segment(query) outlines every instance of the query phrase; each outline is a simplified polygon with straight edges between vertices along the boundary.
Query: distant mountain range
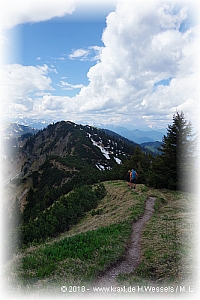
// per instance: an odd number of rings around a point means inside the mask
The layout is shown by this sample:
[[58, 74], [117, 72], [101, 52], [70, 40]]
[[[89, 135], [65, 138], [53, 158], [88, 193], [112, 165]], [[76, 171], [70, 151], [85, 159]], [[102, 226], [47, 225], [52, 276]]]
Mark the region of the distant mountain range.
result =
[[[126, 128], [121, 126], [117, 126], [109, 124], [106, 125], [100, 124], [95, 126], [95, 127], [99, 128], [104, 129], [113, 134], [113, 132], [118, 134], [138, 144], [149, 142], [162, 141], [162, 139], [165, 133], [164, 131], [152, 130], [130, 129], [130, 130]], [[29, 133], [33, 134], [37, 132], [39, 129], [43, 129], [48, 126], [51, 122], [48, 123], [44, 121], [24, 118], [25, 119], [19, 120], [23, 123], [4, 123], [2, 126], [2, 136], [7, 138], [12, 137], [18, 137], [22, 135], [22, 134]]]
[[[99, 132], [101, 130], [106, 134], [118, 139], [124, 140], [128, 144], [132, 143], [133, 145], [138, 144], [145, 150], [158, 154], [160, 153], [158, 149], [160, 147], [163, 134], [162, 132], [153, 130], [149, 131], [144, 131], [137, 129], [133, 130], [129, 130], [123, 127], [111, 125], [107, 125], [111, 129], [103, 129], [98, 127], [99, 125], [94, 128], [98, 128]], [[2, 157], [8, 157], [13, 156], [13, 153], [15, 153], [19, 147], [23, 147], [26, 142], [33, 134], [35, 135], [40, 130], [29, 126], [16, 123], [4, 123], [1, 127], [1, 138], [3, 138], [3, 143], [1, 143], [2, 147]], [[35, 125], [44, 126], [44, 122], [40, 121], [36, 121], [32, 120], [32, 124]], [[90, 128], [92, 126], [86, 125], [76, 125], [77, 126], [81, 126], [85, 128]], [[69, 123], [74, 124], [71, 122], [67, 122]], [[46, 126], [44, 130], [48, 127]], [[30, 120], [26, 120], [27, 122]]]
[[25, 134], [33, 134], [37, 133], [38, 130], [29, 126], [25, 125], [23, 125], [16, 123], [3, 123], [1, 127], [2, 135], [2, 137], [6, 139], [13, 138], [17, 138]]
[[1, 156], [5, 158], [12, 157], [18, 148], [23, 146], [27, 139], [38, 132], [38, 130], [29, 126], [22, 125], [17, 123], [4, 123], [2, 124], [1, 125]]
[[[104, 128], [105, 128], [112, 131], [117, 133], [124, 137], [125, 137], [130, 140], [135, 142], [136, 143], [140, 144], [148, 142], [152, 142], [159, 141], [161, 142], [163, 137], [165, 133], [164, 131], [148, 130], [144, 130], [134, 129], [130, 130], [124, 127], [112, 125], [106, 125]], [[103, 127], [103, 125], [99, 125], [99, 127]]]
[[42, 129], [46, 127], [50, 124], [54, 122], [54, 120], [45, 120], [33, 118], [21, 117], [19, 118], [9, 119], [9, 121], [1, 122], [4, 124], [19, 124], [28, 127], [34, 128], [38, 130]]

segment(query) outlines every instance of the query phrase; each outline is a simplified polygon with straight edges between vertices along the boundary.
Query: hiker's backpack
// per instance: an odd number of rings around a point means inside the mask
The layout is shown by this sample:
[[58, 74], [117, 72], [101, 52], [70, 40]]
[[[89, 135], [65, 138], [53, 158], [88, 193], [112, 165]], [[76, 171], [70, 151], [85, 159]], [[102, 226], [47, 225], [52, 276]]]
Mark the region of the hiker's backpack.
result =
[[132, 179], [136, 179], [136, 174], [137, 174], [135, 170], [132, 170]]

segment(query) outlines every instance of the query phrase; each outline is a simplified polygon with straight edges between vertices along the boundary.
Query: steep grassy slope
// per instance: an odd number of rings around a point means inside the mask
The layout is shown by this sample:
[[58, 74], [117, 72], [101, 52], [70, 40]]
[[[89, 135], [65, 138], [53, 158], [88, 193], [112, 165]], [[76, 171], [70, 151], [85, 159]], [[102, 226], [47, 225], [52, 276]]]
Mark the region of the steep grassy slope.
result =
[[28, 293], [32, 289], [40, 290], [47, 289], [50, 291], [60, 292], [60, 287], [64, 285], [83, 285], [92, 284], [99, 274], [104, 272], [111, 265], [121, 259], [126, 250], [131, 232], [131, 223], [139, 218], [143, 213], [146, 199], [151, 196], [157, 196], [154, 215], [145, 228], [141, 242], [143, 254], [141, 258], [141, 262], [135, 274], [130, 274], [117, 277], [120, 285], [128, 284], [153, 282], [172, 283], [189, 282], [191, 275], [192, 260], [188, 261], [188, 252], [191, 256], [191, 250], [193, 249], [191, 224], [195, 225], [194, 211], [190, 209], [192, 201], [191, 196], [182, 193], [149, 189], [143, 185], [138, 185], [137, 191], [132, 191], [128, 189], [124, 181], [109, 181], [104, 183], [107, 191], [106, 196], [102, 199], [97, 208], [87, 212], [82, 220], [68, 231], [55, 239], [51, 239], [46, 243], [36, 246], [27, 248], [17, 255], [7, 267], [9, 271], [9, 276], [13, 283], [17, 277], [19, 287], [29, 284], [29, 288]]

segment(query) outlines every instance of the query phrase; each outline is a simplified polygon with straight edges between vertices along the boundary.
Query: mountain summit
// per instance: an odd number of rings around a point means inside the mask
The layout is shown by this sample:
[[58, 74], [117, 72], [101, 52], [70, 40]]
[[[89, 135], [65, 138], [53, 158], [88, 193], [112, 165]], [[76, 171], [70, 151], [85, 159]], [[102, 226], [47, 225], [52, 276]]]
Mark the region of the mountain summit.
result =
[[78, 165], [82, 166], [85, 165], [96, 168], [100, 170], [110, 170], [114, 165], [119, 164], [130, 154], [132, 153], [136, 143], [130, 141], [118, 135], [112, 137], [103, 130], [95, 128], [95, 127], [79, 125], [69, 121], [62, 121], [54, 124], [51, 124], [46, 128], [29, 138], [22, 150], [24, 162], [22, 168], [23, 175], [32, 173], [34, 171], [38, 171], [41, 165], [45, 163], [46, 160], [50, 160], [57, 167], [63, 164], [66, 165], [73, 165], [74, 169]]
[[64, 196], [74, 189], [85, 185], [98, 184], [99, 182], [116, 179], [120, 177], [122, 167], [124, 162], [133, 155], [135, 149], [137, 144], [118, 135], [112, 136], [106, 133], [104, 130], [89, 126], [79, 125], [69, 121], [62, 121], [49, 125], [30, 137], [26, 140], [24, 145], [19, 147], [16, 151], [13, 157], [6, 158], [4, 162], [9, 162], [13, 168], [11, 173], [7, 174], [5, 182], [7, 195], [13, 193], [6, 202], [7, 209], [10, 210], [14, 203], [19, 206], [23, 216], [23, 222], [24, 226], [35, 220], [47, 209], [56, 203], [60, 197]]

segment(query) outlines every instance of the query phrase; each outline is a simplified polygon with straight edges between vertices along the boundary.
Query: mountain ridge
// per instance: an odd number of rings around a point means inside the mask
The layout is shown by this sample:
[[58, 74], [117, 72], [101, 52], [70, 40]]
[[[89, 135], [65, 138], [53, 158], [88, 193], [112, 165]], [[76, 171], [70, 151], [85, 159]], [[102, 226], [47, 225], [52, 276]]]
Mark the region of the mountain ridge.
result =
[[25, 134], [29, 133], [34, 134], [38, 132], [39, 131], [35, 128], [27, 125], [23, 125], [18, 123], [14, 123], [8, 122], [9, 123], [4, 123], [1, 125], [1, 129], [2, 137], [4, 137], [6, 139], [13, 138], [17, 138]]
[[[114, 132], [136, 143], [140, 144], [145, 142], [162, 141], [163, 135], [165, 134], [165, 130], [158, 130], [143, 128], [138, 129], [130, 128], [131, 129], [121, 126], [120, 126], [109, 124], [96, 124], [92, 125], [88, 125], [88, 126], [95, 127], [100, 129], [109, 130]], [[42, 120], [37, 120], [25, 118], [21, 119], [17, 122], [3, 123], [2, 127], [2, 131], [5, 126], [5, 124], [16, 124], [22, 127], [28, 128], [32, 128], [36, 131], [41, 130], [45, 128], [49, 125], [51, 124], [58, 123], [51, 121], [47, 122]], [[87, 127], [87, 124], [82, 125]]]
[[162, 144], [162, 142], [157, 141], [155, 142], [146, 142], [141, 144], [142, 148], [143, 146], [144, 148], [149, 150], [156, 154], [160, 154], [162, 153], [160, 149]]
[[63, 193], [65, 193], [72, 189], [79, 182], [92, 183], [118, 177], [119, 167], [124, 161], [132, 155], [137, 144], [118, 135], [111, 137], [102, 130], [88, 125], [79, 125], [69, 121], [62, 121], [49, 125], [24, 141], [24, 144], [19, 147], [14, 147], [14, 152], [8, 157], [4, 157], [5, 175], [4, 181], [6, 185], [11, 186], [10, 191], [17, 191], [11, 196], [13, 200], [17, 197], [21, 199], [22, 207], [27, 201], [31, 187], [34, 191], [34, 201], [42, 203], [44, 198], [47, 198], [47, 190], [53, 190], [52, 194], [49, 192], [49, 202], [53, 201]]
[[[85, 285], [84, 280], [89, 278], [93, 280], [113, 264], [122, 259], [130, 239], [130, 225], [142, 216], [147, 199], [152, 196], [156, 197], [155, 211], [150, 228], [147, 223], [146, 231], [139, 243], [144, 250], [141, 256], [141, 263], [136, 271], [141, 280], [147, 275], [149, 280], [155, 279], [161, 285], [162, 279], [173, 280], [177, 274], [173, 271], [180, 267], [183, 249], [179, 242], [183, 235], [182, 226], [177, 226], [177, 221], [187, 221], [184, 214], [180, 214], [180, 207], [184, 207], [184, 212], [190, 203], [188, 194], [155, 189], [140, 183], [149, 183], [152, 162], [153, 158], [147, 150], [115, 133], [111, 136], [104, 130], [86, 125], [79, 125], [69, 121], [62, 121], [50, 125], [28, 138], [12, 159], [21, 167], [19, 177], [9, 181], [8, 187], [14, 191], [17, 188], [21, 187], [21, 197], [15, 197], [13, 211], [8, 213], [8, 219], [5, 211], [6, 219], [12, 220], [11, 231], [13, 235], [9, 245], [17, 244], [16, 248], [22, 263], [17, 270], [19, 276], [26, 285], [30, 282], [47, 285], [48, 275], [51, 285], [57, 274], [60, 283], [61, 274], [65, 285]], [[138, 172], [137, 185], [136, 189], [130, 189], [125, 180], [126, 171], [136, 166]], [[49, 240], [58, 236], [62, 233], [67, 236], [62, 240]], [[131, 273], [126, 275], [125, 281], [130, 279], [129, 286], [134, 282], [130, 276], [136, 275]], [[67, 233], [77, 224], [73, 235], [69, 237]], [[22, 218], [14, 221], [17, 209]], [[17, 240], [17, 233], [21, 234], [22, 239]], [[68, 277], [69, 271], [76, 271]], [[77, 234], [78, 225], [80, 230], [80, 235]], [[21, 201], [24, 196], [24, 208]], [[27, 249], [27, 253], [23, 256], [23, 251]], [[90, 269], [87, 274], [88, 267], [90, 261]], [[89, 223], [92, 230], [88, 231]], [[95, 231], [95, 226], [101, 227]], [[37, 244], [42, 245], [37, 250]], [[88, 217], [88, 224], [84, 223]], [[180, 278], [185, 276], [182, 272]], [[105, 228], [106, 222], [110, 223]], [[192, 215], [188, 216], [188, 222]], [[74, 275], [74, 281], [70, 280]], [[98, 223], [101, 218], [102, 224]], [[184, 226], [186, 232], [188, 227]], [[82, 225], [78, 222], [82, 220]], [[82, 233], [83, 229], [87, 232]], [[168, 231], [166, 236], [166, 227]]]
[[[103, 128], [107, 128], [104, 130], [110, 130], [115, 132], [125, 137], [130, 140], [134, 141], [136, 143], [141, 144], [147, 142], [151, 142], [162, 141], [162, 139], [164, 135], [164, 131], [152, 130], [153, 129], [149, 130], [132, 129], [128, 129], [124, 127], [120, 126], [110, 125], [108, 125]], [[100, 127], [102, 126], [100, 125], [99, 125]]]
[[[138, 147], [139, 155], [143, 155], [139, 145], [116, 134], [116, 136], [110, 136], [103, 130], [87, 125], [79, 125], [69, 121], [62, 121], [49, 125], [28, 138], [24, 145], [18, 149], [10, 161], [15, 166], [16, 170], [11, 179], [7, 176], [7, 189], [11, 190], [12, 194], [6, 205], [9, 211], [11, 206], [19, 205], [23, 216], [23, 232], [26, 233], [26, 243], [33, 241], [37, 236], [33, 238], [31, 229], [35, 223], [35, 220], [39, 220], [44, 217], [42, 212], [45, 212], [45, 222], [48, 222], [50, 212], [49, 207], [57, 207], [56, 203], [63, 197], [71, 191], [93, 184], [97, 184], [103, 181], [112, 180], [125, 176], [127, 166], [123, 167], [123, 163], [133, 155], [134, 152]], [[152, 158], [148, 156], [146, 149], [143, 154], [147, 165]], [[77, 205], [84, 194], [77, 191]], [[82, 189], [88, 196], [92, 192], [86, 187]], [[65, 207], [66, 202], [64, 198], [61, 202]], [[80, 207], [78, 215], [81, 214], [82, 208]], [[146, 170], [146, 163], [144, 167], [144, 173]], [[55, 234], [61, 229], [57, 228]], [[62, 208], [58, 207], [59, 211]]]
[[[142, 284], [149, 285], [156, 284], [166, 286], [169, 282], [174, 282], [174, 270], [178, 271], [176, 275], [176, 284], [186, 285], [191, 281], [192, 275], [191, 263], [195, 264], [193, 250], [190, 254], [190, 261], [182, 248], [192, 250], [193, 244], [193, 236], [191, 226], [192, 211], [188, 210], [189, 194], [165, 190], [152, 189], [140, 184], [134, 192], [128, 189], [124, 181], [114, 180], [104, 182], [107, 193], [96, 208], [86, 212], [85, 216], [67, 232], [63, 232], [59, 237], [54, 237], [43, 243], [30, 245], [14, 257], [5, 267], [8, 275], [5, 280], [13, 283], [13, 290], [16, 282], [16, 290], [21, 291], [29, 285], [29, 291], [34, 292], [34, 288], [41, 291], [42, 295], [51, 291], [60, 292], [61, 281], [66, 286], [86, 286], [90, 287], [90, 283], [96, 283], [100, 277], [113, 266], [117, 266], [124, 259], [124, 255], [130, 245], [131, 225], [142, 217], [147, 197], [154, 196], [156, 200], [154, 216], [145, 226], [140, 242], [140, 246], [142, 250], [140, 263], [137, 269], [125, 276], [118, 277], [118, 283], [128, 286]], [[187, 227], [174, 226], [177, 219], [181, 222], [186, 222]], [[182, 245], [176, 240], [184, 235], [189, 237], [182, 240]], [[179, 210], [180, 206], [184, 208], [186, 213], [180, 215]], [[168, 226], [169, 235], [166, 235], [166, 226]], [[13, 261], [18, 268], [13, 269]], [[184, 264], [180, 264], [183, 258]], [[166, 261], [168, 264], [166, 269]]]
[[[69, 156], [76, 158], [81, 152], [82, 159], [91, 165], [95, 165], [97, 168], [102, 167], [102, 169], [110, 169], [115, 163], [119, 163], [127, 153], [131, 154], [132, 149], [138, 144], [127, 140], [121, 136], [117, 135], [111, 139], [103, 130], [92, 127], [88, 125], [79, 125], [69, 121], [63, 121], [48, 125], [45, 129], [41, 130], [35, 135], [30, 137], [23, 147], [22, 151], [26, 158], [29, 162], [24, 164], [29, 165], [37, 158], [38, 162], [44, 163], [45, 159], [50, 156], [68, 157]], [[98, 158], [99, 162], [94, 164], [95, 158]], [[130, 145], [131, 151], [129, 148]]]
[[[50, 124], [45, 128], [38, 131], [33, 130], [34, 134], [30, 133], [26, 133], [20, 137], [16, 138], [7, 139], [2, 152], [4, 159], [13, 161], [20, 177], [28, 176], [34, 172], [38, 172], [40, 167], [44, 164], [47, 159], [51, 160], [51, 164], [57, 168], [59, 164], [61, 169], [66, 170], [66, 165], [71, 166], [76, 169], [75, 165], [80, 167], [83, 164], [99, 170], [109, 170], [123, 161], [132, 155], [136, 146], [140, 147], [143, 152], [148, 153], [152, 153], [151, 150], [131, 141], [115, 132], [105, 129], [95, 127], [88, 125], [81, 125], [68, 121], [62, 121]], [[8, 179], [10, 175], [6, 173]], [[12, 169], [11, 165], [8, 169]]]

